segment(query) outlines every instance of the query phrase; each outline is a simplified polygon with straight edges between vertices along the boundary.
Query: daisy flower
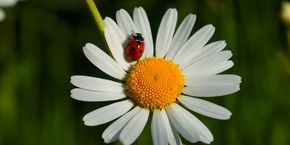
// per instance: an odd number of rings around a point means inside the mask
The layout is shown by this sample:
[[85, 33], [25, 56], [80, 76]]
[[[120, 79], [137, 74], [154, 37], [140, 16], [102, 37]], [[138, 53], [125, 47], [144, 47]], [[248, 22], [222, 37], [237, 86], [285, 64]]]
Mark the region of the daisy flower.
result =
[[[207, 127], [188, 110], [190, 110], [212, 118], [224, 120], [230, 118], [231, 112], [225, 108], [202, 99], [202, 97], [214, 97], [231, 94], [238, 91], [241, 80], [239, 76], [231, 74], [218, 74], [234, 66], [233, 62], [229, 60], [232, 55], [231, 51], [223, 50], [227, 44], [223, 41], [218, 41], [206, 44], [214, 33], [215, 28], [211, 25], [206, 25], [191, 36], [190, 34], [196, 19], [196, 16], [192, 14], [186, 16], [175, 32], [177, 20], [177, 9], [168, 9], [163, 17], [157, 33], [155, 48], [152, 38], [151, 30], [147, 15], [142, 7], [134, 8], [133, 18], [123, 9], [116, 12], [116, 23], [113, 19], [106, 17], [104, 20], [106, 25], [104, 32], [106, 40], [112, 57], [93, 44], [89, 43], [83, 47], [84, 54], [95, 66], [110, 76], [118, 80], [116, 81], [99, 78], [77, 75], [71, 77], [71, 83], [77, 87], [71, 91], [71, 97], [77, 100], [91, 102], [114, 101], [114, 103], [95, 110], [85, 115], [83, 119], [86, 126], [95, 126], [115, 120], [102, 134], [105, 143], [110, 143], [119, 139], [122, 144], [127, 145], [131, 144], [138, 138], [147, 122], [150, 114], [152, 114], [151, 127], [151, 131], [154, 145], [181, 145], [182, 143], [180, 135], [190, 142], [194, 143], [200, 141], [208, 144], [213, 141], [213, 136]], [[144, 55], [138, 61], [128, 62], [124, 54], [125, 45], [133, 31], [143, 34], [145, 45]]]
[[5, 18], [5, 14], [3, 10], [2, 11], [1, 7], [8, 7], [13, 6], [18, 2], [15, 0], [0, 0], [0, 21], [4, 20]]

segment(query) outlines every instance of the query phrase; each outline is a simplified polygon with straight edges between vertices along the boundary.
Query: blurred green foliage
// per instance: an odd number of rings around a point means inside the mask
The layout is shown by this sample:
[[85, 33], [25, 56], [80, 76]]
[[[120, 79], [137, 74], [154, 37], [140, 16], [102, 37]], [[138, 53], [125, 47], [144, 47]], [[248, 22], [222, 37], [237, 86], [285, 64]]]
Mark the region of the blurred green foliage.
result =
[[[5, 8], [7, 17], [0, 25], [0, 145], [104, 145], [101, 135], [108, 124], [95, 127], [83, 126], [82, 117], [88, 112], [104, 105], [104, 103], [87, 103], [76, 101], [70, 98], [70, 91], [73, 87], [70, 83], [70, 76], [78, 74], [107, 77], [87, 60], [82, 51], [82, 47], [88, 42], [94, 43], [101, 48], [106, 48], [83, 0], [26, 0], [18, 3], [15, 7]], [[197, 14], [197, 20], [194, 31], [211, 22], [217, 29], [211, 41], [226, 40], [227, 44], [226, 48], [234, 53], [233, 59], [236, 65], [227, 72], [242, 76], [241, 90], [235, 94], [217, 98], [209, 98], [209, 100], [224, 106], [232, 111], [233, 115], [230, 120], [222, 121], [209, 118], [193, 113], [210, 128], [215, 138], [211, 145], [241, 145], [245, 144], [260, 145], [290, 145], [290, 73], [289, 69], [290, 51], [287, 40], [287, 30], [280, 22], [280, 16], [281, 0], [275, 0], [150, 0], [100, 0], [96, 2], [103, 17], [107, 16], [115, 19], [115, 12], [122, 7], [131, 14], [135, 6], [143, 6], [149, 17], [154, 37], [156, 36], [158, 26], [165, 11], [171, 7], [175, 7], [179, 14], [179, 23], [189, 13]], [[146, 129], [136, 144], [144, 145], [151, 144], [150, 129]]]

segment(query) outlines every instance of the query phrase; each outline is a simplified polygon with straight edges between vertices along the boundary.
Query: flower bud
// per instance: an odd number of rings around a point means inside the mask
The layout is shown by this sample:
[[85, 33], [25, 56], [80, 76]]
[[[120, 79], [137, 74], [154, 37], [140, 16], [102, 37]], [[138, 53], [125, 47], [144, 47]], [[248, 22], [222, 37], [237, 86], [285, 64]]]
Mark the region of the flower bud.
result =
[[287, 27], [290, 27], [290, 2], [284, 1], [283, 0], [281, 7], [282, 8], [281, 13], [281, 20], [283, 24]]

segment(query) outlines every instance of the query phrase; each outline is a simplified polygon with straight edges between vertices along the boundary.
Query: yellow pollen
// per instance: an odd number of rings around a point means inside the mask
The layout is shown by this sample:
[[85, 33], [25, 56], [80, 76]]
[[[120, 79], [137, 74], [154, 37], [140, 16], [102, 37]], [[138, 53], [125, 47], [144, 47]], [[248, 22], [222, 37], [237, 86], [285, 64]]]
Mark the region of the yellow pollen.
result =
[[126, 90], [128, 94], [129, 98], [130, 98], [136, 103], [142, 107], [148, 108], [153, 111], [155, 109], [161, 109], [165, 107], [170, 104], [175, 102], [177, 97], [180, 95], [184, 86], [184, 80], [180, 69], [177, 64], [162, 58], [150, 57], [152, 58], [147, 58], [140, 61], [133, 66], [128, 76], [126, 83]]

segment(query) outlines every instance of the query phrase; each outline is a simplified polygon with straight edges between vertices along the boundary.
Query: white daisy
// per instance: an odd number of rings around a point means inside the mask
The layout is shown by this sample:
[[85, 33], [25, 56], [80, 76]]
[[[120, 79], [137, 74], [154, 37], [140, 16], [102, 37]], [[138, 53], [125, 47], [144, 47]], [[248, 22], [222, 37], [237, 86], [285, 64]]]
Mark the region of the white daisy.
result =
[[[105, 31], [105, 37], [113, 58], [96, 46], [89, 43], [84, 46], [83, 50], [87, 58], [98, 68], [110, 76], [121, 81], [115, 81], [99, 78], [84, 76], [71, 76], [71, 83], [77, 87], [71, 91], [71, 97], [77, 100], [93, 102], [109, 101], [113, 100], [117, 102], [95, 110], [84, 116], [83, 120], [86, 126], [94, 126], [106, 123], [117, 118], [104, 132], [102, 136], [106, 143], [110, 143], [119, 139], [121, 143], [126, 145], [131, 144], [138, 138], [148, 120], [150, 112], [152, 113], [151, 130], [154, 145], [182, 145], [180, 134], [190, 142], [194, 143], [200, 141], [208, 144], [213, 141], [213, 136], [207, 127], [192, 114], [187, 110], [183, 106], [190, 110], [212, 118], [225, 120], [230, 118], [231, 112], [225, 108], [199, 98], [204, 97], [212, 97], [230, 94], [238, 91], [241, 79], [238, 75], [224, 74], [218, 74], [234, 66], [233, 62], [229, 60], [232, 55], [231, 51], [222, 51], [227, 44], [223, 41], [219, 41], [208, 44], [206, 44], [214, 33], [215, 28], [211, 25], [206, 25], [190, 37], [189, 36], [196, 19], [195, 15], [189, 14], [175, 31], [177, 19], [177, 13], [176, 9], [169, 9], [163, 17], [158, 30], [155, 47], [154, 49], [150, 25], [146, 14], [143, 8], [139, 7], [134, 9], [133, 18], [123, 9], [117, 11], [116, 16], [117, 22], [108, 17], [104, 20], [106, 24]], [[124, 55], [124, 46], [132, 32], [137, 32], [143, 34], [145, 45], [145, 50], [141, 59], [137, 61], [128, 63]]]
[[16, 4], [17, 0], [0, 0], [0, 21], [4, 20], [5, 18], [5, 14], [3, 10], [2, 11], [1, 7], [7, 7], [14, 6]]

